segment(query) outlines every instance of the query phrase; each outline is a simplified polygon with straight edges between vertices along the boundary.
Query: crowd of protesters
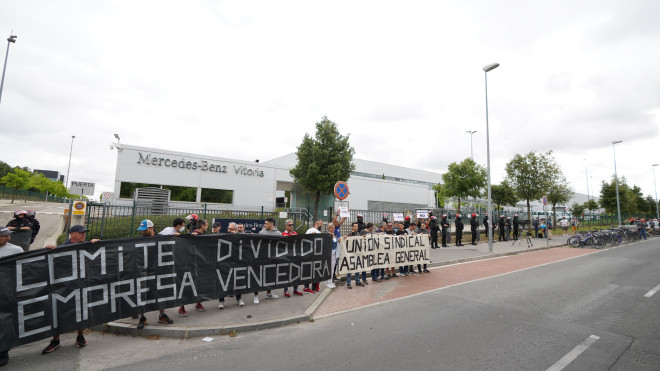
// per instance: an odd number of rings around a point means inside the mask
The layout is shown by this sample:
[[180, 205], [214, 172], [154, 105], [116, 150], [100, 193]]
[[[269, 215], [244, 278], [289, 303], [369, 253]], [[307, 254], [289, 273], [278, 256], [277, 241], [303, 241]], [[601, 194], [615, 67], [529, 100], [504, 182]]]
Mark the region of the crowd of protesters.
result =
[[[327, 225], [320, 219], [315, 220], [314, 225], [306, 230], [305, 234], [327, 233], [332, 235], [331, 278], [324, 283], [326, 287], [332, 289], [339, 285], [352, 289], [353, 285], [363, 287], [369, 284], [368, 277], [374, 282], [380, 282], [394, 278], [426, 273], [430, 273], [426, 264], [408, 265], [396, 267], [382, 268], [346, 275], [345, 281], [335, 274], [335, 264], [339, 256], [339, 243], [343, 237], [379, 235], [428, 235], [431, 249], [446, 247], [451, 240], [448, 215], [442, 215], [440, 220], [430, 212], [427, 218], [420, 218], [415, 222], [407, 215], [403, 221], [389, 221], [386, 214], [377, 226], [370, 222], [365, 223], [362, 214], [357, 214], [357, 220], [351, 223], [350, 232], [342, 236], [340, 228], [347, 218], [339, 218], [339, 211]], [[487, 232], [489, 227], [493, 229], [493, 238], [498, 228], [498, 241], [518, 240], [523, 224], [516, 214], [512, 217], [501, 216], [498, 222], [490, 221], [487, 215], [479, 222], [477, 213], [472, 213], [469, 220], [472, 246], [479, 241], [480, 223]], [[32, 242], [39, 231], [40, 226], [33, 211], [17, 210], [6, 228], [0, 226], [0, 257], [7, 256], [23, 252], [21, 247], [9, 243], [10, 234], [25, 230], [32, 230]], [[170, 226], [163, 229], [157, 234], [177, 236], [188, 234], [194, 236], [208, 234], [209, 223], [194, 213], [185, 218], [175, 218]], [[293, 220], [286, 219], [282, 233], [277, 229], [275, 219], [269, 218], [264, 220], [264, 226], [258, 233], [262, 235], [275, 236], [294, 236], [298, 234]], [[292, 287], [292, 294], [288, 287], [283, 290], [285, 298], [320, 292], [320, 281], [310, 284], [305, 284], [302, 291], [298, 286]], [[85, 242], [88, 229], [81, 225], [74, 225], [69, 230], [69, 237], [61, 246], [77, 243]], [[227, 233], [240, 234], [245, 233], [245, 224], [230, 222], [225, 233], [219, 223], [212, 224], [210, 234]], [[548, 238], [550, 223], [543, 219], [536, 218], [532, 223], [535, 237]], [[658, 219], [647, 222], [643, 219], [634, 219], [629, 223], [637, 225], [641, 238], [646, 239], [646, 229], [659, 229]], [[462, 246], [464, 225], [461, 214], [456, 214], [454, 219], [455, 233], [455, 246]], [[144, 219], [136, 229], [145, 237], [156, 236], [152, 220]], [[49, 354], [60, 347], [59, 334], [55, 334], [47, 347], [43, 349], [42, 354]], [[559, 223], [565, 235], [570, 224], [573, 234], [579, 223], [575, 217], [570, 222], [564, 217]], [[164, 311], [159, 309], [158, 324], [170, 324], [174, 322]], [[75, 344], [79, 348], [87, 346], [83, 331], [79, 329]], [[143, 329], [147, 322], [147, 317], [143, 313], [133, 318], [138, 319], [137, 329]], [[8, 363], [8, 350], [0, 352], [0, 367]], [[184, 306], [179, 306], [178, 315], [185, 318], [189, 315]], [[268, 290], [264, 295], [264, 299], [278, 299], [277, 295]], [[245, 305], [241, 295], [235, 295], [236, 304], [241, 308]], [[195, 310], [202, 312], [207, 311], [201, 301], [194, 305]], [[219, 299], [217, 309], [224, 309], [225, 297]], [[253, 304], [259, 304], [259, 293], [254, 291]], [[48, 245], [47, 249], [54, 249], [58, 246]], [[92, 239], [88, 242], [97, 243], [99, 239]]]

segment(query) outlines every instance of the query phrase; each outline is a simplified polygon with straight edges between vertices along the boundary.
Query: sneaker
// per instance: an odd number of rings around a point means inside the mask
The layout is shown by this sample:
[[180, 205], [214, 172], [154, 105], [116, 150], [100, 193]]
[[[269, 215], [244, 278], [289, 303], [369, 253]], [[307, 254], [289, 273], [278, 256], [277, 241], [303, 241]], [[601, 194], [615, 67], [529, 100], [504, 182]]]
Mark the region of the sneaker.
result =
[[295, 290], [293, 291], [294, 295], [302, 296], [303, 294], [302, 292]]
[[86, 346], [87, 345], [87, 341], [85, 339], [83, 335], [78, 335], [76, 339], [76, 347], [78, 348], [82, 348]]
[[200, 303], [202, 302], [195, 304], [195, 309], [198, 311], [202, 312], [206, 311], [206, 308]]
[[336, 285], [334, 283], [330, 282], [331, 283], [327, 283], [324, 285], [328, 288], [333, 289], [331, 288], [336, 288]]
[[172, 324], [173, 322], [173, 320], [168, 317], [167, 314], [163, 313], [159, 315], [158, 319], [158, 323], [165, 324]]
[[143, 329], [146, 323], [146, 317], [141, 317], [137, 325], [137, 329], [139, 330]]
[[395, 277], [395, 278], [400, 276], [395, 273], [391, 275], [393, 276], [391, 277]]
[[309, 294], [313, 294], [316, 293], [309, 288], [305, 288], [304, 287], [303, 292]]
[[185, 309], [185, 307], [181, 306], [178, 311], [178, 315], [182, 317], [186, 317], [190, 315], [188, 313]]
[[319, 292], [320, 290], [320, 283], [316, 283], [315, 285], [314, 283], [314, 291]]
[[223, 302], [219, 302], [218, 306], [216, 307], [219, 309], [224, 309], [224, 304]]
[[381, 279], [388, 280], [392, 277], [389, 276], [384, 276], [386, 277], [382, 277]]
[[60, 347], [60, 341], [58, 340], [51, 340], [50, 344], [45, 348], [42, 350], [42, 354], [47, 354], [52, 352]]
[[279, 298], [279, 296], [275, 294], [272, 293], [268, 294], [268, 292], [265, 296], [266, 299], [275, 299]]
[[361, 282], [365, 285], [368, 285], [369, 284], [367, 280], [368, 279], [365, 279]]
[[423, 272], [425, 273], [429, 273], [431, 272], [427, 269], [424, 269]]
[[365, 285], [361, 282], [357, 281], [359, 282], [356, 282], [356, 286], [359, 286], [364, 287]]
[[347, 284], [346, 286], [348, 289], [352, 289], [353, 287], [352, 288], [351, 284]]
[[243, 307], [245, 304], [243, 300], [242, 299], [238, 301], [238, 303], [239, 307]]
[[289, 292], [287, 291], [285, 291], [284, 294], [284, 296], [288, 298], [289, 297], [291, 296]]
[[255, 295], [254, 298], [253, 302], [255, 303], [253, 304], [259, 304], [259, 300], [258, 296]]

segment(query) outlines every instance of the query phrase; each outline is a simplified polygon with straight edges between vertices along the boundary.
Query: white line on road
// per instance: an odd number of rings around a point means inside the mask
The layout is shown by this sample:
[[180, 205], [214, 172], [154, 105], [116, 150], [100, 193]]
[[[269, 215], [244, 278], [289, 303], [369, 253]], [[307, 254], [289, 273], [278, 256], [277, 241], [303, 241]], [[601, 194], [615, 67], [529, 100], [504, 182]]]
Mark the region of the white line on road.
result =
[[649, 298], [654, 295], [657, 291], [660, 291], [660, 284], [645, 294], [644, 297]]
[[546, 370], [551, 371], [558, 371], [562, 370], [588, 348], [600, 338], [596, 335], [592, 335], [587, 338], [580, 344], [549, 368]]

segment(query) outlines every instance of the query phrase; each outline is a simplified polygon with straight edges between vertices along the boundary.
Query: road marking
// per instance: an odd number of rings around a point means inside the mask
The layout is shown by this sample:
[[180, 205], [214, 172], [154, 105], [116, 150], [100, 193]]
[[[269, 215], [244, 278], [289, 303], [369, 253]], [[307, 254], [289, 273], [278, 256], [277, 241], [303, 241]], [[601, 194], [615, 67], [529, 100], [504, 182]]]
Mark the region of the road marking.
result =
[[649, 298], [654, 295], [657, 291], [660, 291], [660, 284], [645, 294], [644, 297]]
[[562, 370], [582, 353], [587, 349], [601, 337], [594, 335], [592, 335], [587, 338], [580, 344], [574, 348], [571, 352], [568, 353], [553, 365], [546, 371], [558, 371]]

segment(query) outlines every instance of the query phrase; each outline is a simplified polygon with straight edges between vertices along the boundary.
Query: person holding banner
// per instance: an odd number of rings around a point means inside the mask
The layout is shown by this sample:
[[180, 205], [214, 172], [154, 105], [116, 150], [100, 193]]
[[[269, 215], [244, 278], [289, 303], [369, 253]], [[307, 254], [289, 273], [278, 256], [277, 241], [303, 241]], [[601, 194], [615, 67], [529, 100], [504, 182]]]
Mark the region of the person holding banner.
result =
[[167, 235], [180, 236], [180, 234], [185, 232], [185, 223], [184, 219], [180, 218], [175, 218], [173, 221], [173, 226], [164, 228], [161, 232], [157, 233], [160, 235]]
[[[206, 233], [208, 229], [208, 222], [203, 219], [196, 219], [194, 227], [195, 229], [190, 232], [190, 235], [196, 236], [201, 235]], [[186, 317], [190, 314], [185, 310], [185, 305], [181, 305], [178, 311], [178, 315], [182, 317]], [[207, 310], [203, 305], [201, 301], [196, 303], [195, 308], [198, 311], [203, 312]], [[196, 218], [196, 214], [191, 214], [195, 215]]]
[[[88, 229], [81, 225], [73, 225], [69, 230], [69, 239], [65, 241], [62, 245], [66, 245], [86, 242], [86, 233]], [[60, 341], [59, 334], [55, 334], [50, 343], [47, 347], [42, 350], [42, 354], [47, 354], [52, 352], [60, 347]], [[76, 344], [75, 342], [77, 348], [81, 348], [86, 346], [87, 344], [83, 334], [83, 329], [79, 329], [77, 333]], [[46, 246], [47, 249], [54, 249], [57, 247], [51, 244]], [[99, 241], [99, 239], [91, 239], [90, 242], [95, 243]]]
[[[362, 281], [365, 283], [360, 282], [360, 273], [356, 273], [354, 274], [355, 278], [356, 286], [360, 286], [363, 287], [369, 283], [366, 282], [367, 278], [366, 271], [361, 272], [362, 276]], [[358, 224], [357, 222], [353, 222], [351, 226], [351, 232], [348, 236], [359, 236], [360, 234], [358, 231]], [[351, 284], [351, 274], [347, 272], [347, 287], [348, 289], [352, 289]]]
[[[230, 222], [228, 226], [228, 233], [236, 234], [240, 233], [238, 231], [238, 226], [239, 225], [234, 222]], [[243, 307], [245, 304], [243, 300], [242, 299], [242, 295], [238, 293], [235, 297], [238, 305], [239, 307]], [[217, 308], [220, 309], [224, 309], [224, 303], [225, 297], [221, 297], [220, 296], [219, 301]]]
[[[155, 236], [154, 226], [152, 221], [145, 219], [140, 224], [137, 230], [141, 232], [143, 237], [151, 237]], [[174, 322], [167, 315], [162, 308], [159, 312], [158, 323], [165, 324], [171, 324]], [[145, 313], [141, 313], [138, 321], [137, 328], [139, 330], [143, 329], [146, 324], [147, 320], [144, 314]]]
[[[420, 222], [420, 229], [418, 230], [418, 234], [425, 234], [430, 237], [430, 233], [427, 228], [427, 225], [425, 221]], [[430, 273], [430, 272], [427, 268], [427, 263], [423, 264], [423, 269], [421, 264], [418, 264], [418, 272], [420, 273], [424, 272], [425, 273]]]
[[[10, 236], [13, 232], [5, 227], [0, 227], [0, 258], [24, 252], [23, 249], [19, 246], [9, 243]], [[9, 349], [0, 351], [0, 367], [1, 367], [7, 364], [9, 359], [8, 354]]]
[[[281, 236], [282, 234], [275, 226], [275, 219], [271, 218], [267, 218], [264, 222], [264, 227], [257, 233], [263, 235], [268, 235]], [[276, 299], [280, 296], [273, 294], [271, 290], [267, 290], [265, 296], [266, 299]], [[258, 292], [255, 292], [254, 295], [254, 301], [253, 299], [254, 304], [259, 304]]]
[[327, 224], [326, 229], [328, 233], [332, 234], [333, 239], [332, 246], [331, 264], [330, 273], [330, 278], [325, 282], [325, 286], [331, 289], [336, 287], [333, 281], [335, 265], [336, 263], [338, 250], [337, 249], [338, 243], [340, 239], [335, 234], [335, 223], [331, 222]]
[[[288, 218], [285, 222], [285, 229], [282, 233], [282, 236], [293, 236], [297, 235], [297, 233], [294, 229], [293, 230], [294, 224], [293, 220], [289, 219]], [[299, 287], [299, 286], [295, 285], [297, 286], [293, 286], [293, 293], [294, 295], [303, 296], [302, 292], [298, 291]], [[289, 297], [291, 296], [289, 292], [288, 287], [284, 287], [284, 295], [285, 297]], [[305, 286], [308, 288], [308, 285]]]
[[[400, 276], [407, 276], [411, 275], [408, 271], [408, 266], [399, 266], [399, 272]], [[396, 235], [406, 235], [407, 233], [403, 222], [400, 222], [399, 225]]]
[[[323, 228], [323, 221], [320, 219], [316, 219], [313, 227], [308, 229], [305, 234], [318, 234], [322, 233], [319, 228]], [[320, 291], [319, 283], [313, 283], [313, 290], [308, 287], [303, 288], [303, 292], [309, 294], [313, 294]], [[361, 215], [358, 215], [358, 220], [361, 220]]]

